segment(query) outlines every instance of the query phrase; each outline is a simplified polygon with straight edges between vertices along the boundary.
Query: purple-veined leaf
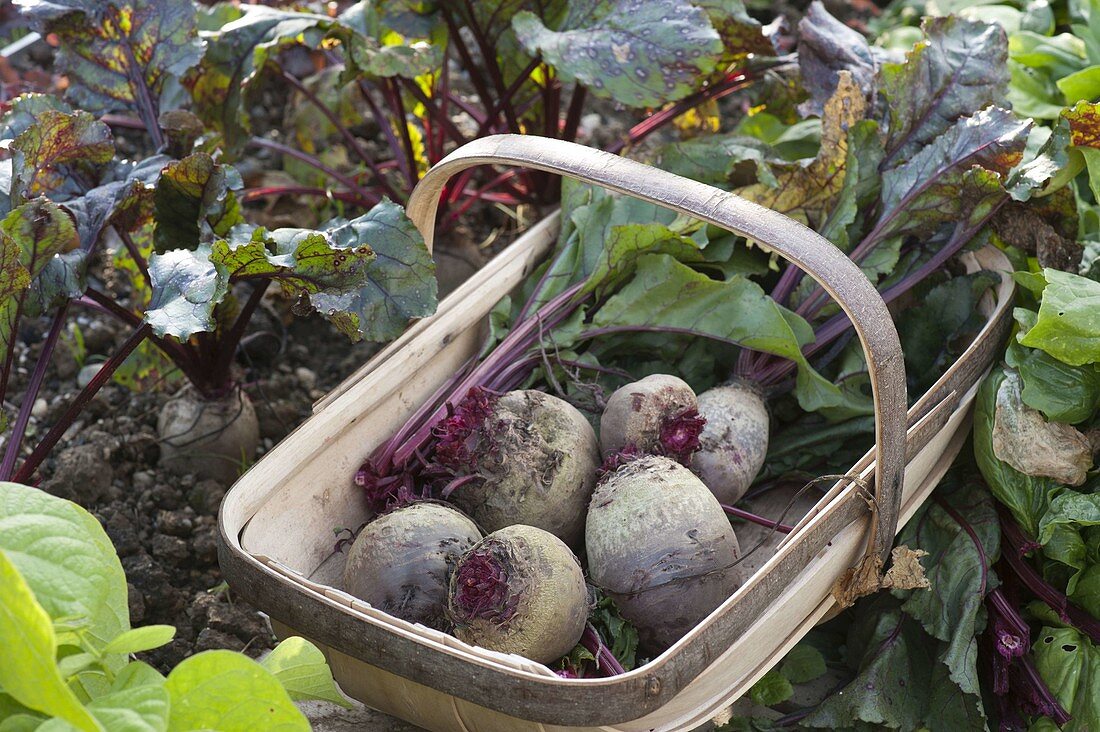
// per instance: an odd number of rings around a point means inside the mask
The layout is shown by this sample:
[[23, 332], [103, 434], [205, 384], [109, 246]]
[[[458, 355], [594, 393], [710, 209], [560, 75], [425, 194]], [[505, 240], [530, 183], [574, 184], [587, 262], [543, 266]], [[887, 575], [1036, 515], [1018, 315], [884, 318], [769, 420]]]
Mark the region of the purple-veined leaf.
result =
[[240, 205], [232, 191], [242, 188], [241, 176], [230, 166], [217, 164], [208, 153], [196, 153], [178, 161], [171, 162], [164, 167], [157, 182], [154, 197], [156, 227], [155, 238], [156, 252], [161, 253], [177, 249], [195, 249], [202, 244], [210, 244], [215, 238], [227, 236], [231, 228], [244, 221]]
[[38, 114], [35, 123], [22, 132], [10, 145], [12, 152], [12, 180], [10, 197], [13, 208], [27, 198], [43, 194], [62, 199], [78, 195], [91, 186], [94, 170], [113, 160], [115, 150], [112, 136], [108, 127], [83, 110], [70, 114], [46, 108]]
[[12, 100], [8, 111], [0, 122], [0, 140], [9, 139], [14, 139], [36, 123], [40, 114], [48, 110], [69, 114], [73, 112], [72, 108], [56, 96], [38, 93], [27, 93]]
[[573, 0], [560, 24], [551, 29], [529, 10], [517, 13], [511, 23], [522, 45], [531, 53], [539, 53], [563, 78], [583, 83], [593, 94], [635, 107], [655, 106], [684, 97], [699, 88], [700, 80], [715, 71], [723, 54], [723, 44], [705, 11], [686, 0]]
[[884, 166], [889, 167], [898, 165], [947, 132], [957, 120], [989, 105], [1003, 103], [1009, 77], [1007, 69], [1007, 37], [1001, 27], [950, 16], [926, 19], [922, 27], [925, 36], [908, 54], [904, 63], [882, 65], [879, 76], [879, 85], [886, 103], [889, 119]]
[[431, 68], [436, 53], [430, 45], [421, 43], [384, 45], [337, 20], [321, 15], [281, 10], [262, 6], [247, 6], [241, 17], [227, 24], [207, 39], [207, 47], [201, 62], [184, 80], [190, 90], [198, 116], [221, 132], [231, 150], [239, 150], [252, 126], [249, 110], [254, 102], [251, 96], [256, 81], [267, 65], [277, 65], [279, 52], [293, 46], [320, 48], [322, 44], [338, 42], [344, 46], [345, 74], [348, 81], [358, 74], [377, 76], [401, 75], [414, 77]]
[[1002, 178], [1020, 161], [1030, 122], [1018, 120], [1010, 111], [991, 108], [960, 119], [907, 161], [883, 173], [882, 213], [875, 229], [877, 236], [883, 238], [903, 234], [928, 233], [945, 222], [958, 220], [966, 216], [965, 206], [966, 175], [977, 166]]
[[58, 205], [40, 196], [12, 210], [0, 223], [0, 313], [0, 394], [4, 393], [11, 366], [13, 341], [25, 298], [31, 285], [55, 255], [72, 251], [78, 247], [79, 240], [73, 218]]
[[43, 32], [56, 34], [61, 42], [58, 57], [59, 68], [75, 81], [68, 93], [76, 105], [93, 112], [138, 111], [148, 128], [156, 124], [161, 99], [169, 83], [173, 83], [200, 59], [201, 45], [197, 35], [195, 6], [187, 0], [16, 0], [26, 14]]
[[877, 64], [869, 44], [863, 35], [833, 17], [819, 0], [815, 0], [798, 24], [798, 57], [803, 87], [810, 93], [810, 99], [799, 109], [805, 114], [822, 115], [826, 101], [836, 92], [840, 71], [847, 71], [864, 97], [869, 99], [874, 96]]

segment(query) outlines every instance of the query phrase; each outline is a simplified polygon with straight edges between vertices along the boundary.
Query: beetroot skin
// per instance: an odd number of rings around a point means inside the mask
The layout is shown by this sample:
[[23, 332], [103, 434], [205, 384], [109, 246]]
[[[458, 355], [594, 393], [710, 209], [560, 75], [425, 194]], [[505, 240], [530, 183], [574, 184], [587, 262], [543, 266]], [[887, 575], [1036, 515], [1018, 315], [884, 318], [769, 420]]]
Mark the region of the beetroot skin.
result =
[[439, 503], [419, 501], [378, 517], [366, 525], [352, 545], [345, 569], [345, 589], [380, 610], [401, 619], [441, 630], [447, 630], [446, 607], [450, 574], [459, 559], [481, 539], [481, 533], [473, 521], [456, 509]]
[[559, 538], [532, 526], [514, 525], [490, 534], [462, 557], [451, 578], [448, 608], [455, 635], [465, 642], [498, 652], [517, 654], [542, 663], [549, 663], [569, 653], [579, 641], [584, 631], [588, 610], [587, 589], [581, 567], [571, 551]]
[[720, 501], [732, 505], [744, 495], [763, 467], [769, 443], [769, 417], [763, 395], [759, 389], [749, 383], [733, 383], [708, 390], [699, 396], [699, 408], [707, 422], [700, 436], [701, 448], [693, 457], [691, 465]]
[[656, 656], [675, 642], [731, 595], [741, 583], [735, 561], [741, 556], [737, 538], [717, 499], [689, 469], [663, 456], [644, 456], [625, 463], [603, 478], [594, 492], [587, 516], [586, 545], [589, 570], [593, 582], [613, 598], [623, 617], [638, 628], [642, 649]]
[[536, 390], [519, 390], [496, 397], [483, 392], [470, 394], [456, 409], [440, 431], [436, 460], [456, 476], [474, 476], [478, 478], [457, 487], [449, 498], [489, 532], [515, 524], [528, 524], [548, 531], [572, 546], [579, 546], [583, 536], [585, 507], [592, 492], [599, 463], [599, 449], [593, 428], [578, 410], [561, 399]]

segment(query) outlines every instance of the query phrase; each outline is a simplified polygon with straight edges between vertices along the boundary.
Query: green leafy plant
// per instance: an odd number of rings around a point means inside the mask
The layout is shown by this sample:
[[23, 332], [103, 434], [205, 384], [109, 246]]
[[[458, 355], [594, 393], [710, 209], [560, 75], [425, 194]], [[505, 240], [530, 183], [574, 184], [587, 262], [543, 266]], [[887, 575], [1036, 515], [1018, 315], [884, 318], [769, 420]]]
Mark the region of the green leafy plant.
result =
[[[458, 144], [499, 132], [526, 133], [575, 140], [592, 97], [640, 109], [658, 109], [609, 146], [615, 151], [641, 140], [688, 110], [743, 88], [774, 62], [775, 47], [739, 2], [718, 3], [683, 0], [589, 2], [532, 0], [487, 3], [463, 2], [357, 3], [336, 18], [258, 7], [224, 11], [209, 34], [203, 60], [186, 79], [198, 115], [220, 134], [228, 151], [261, 146], [286, 156], [302, 176], [301, 185], [260, 186], [244, 192], [246, 199], [286, 194], [331, 196], [354, 205], [370, 205], [383, 196], [402, 201], [422, 173]], [[454, 208], [439, 223], [445, 228], [477, 201], [511, 204], [556, 202], [554, 179], [537, 171], [469, 172], [448, 185], [443, 204]], [[294, 148], [263, 136], [251, 112], [269, 78], [287, 84], [303, 105], [294, 118]], [[310, 48], [321, 71], [299, 79], [281, 61], [281, 52], [292, 47]], [[371, 152], [353, 132], [365, 119], [378, 127], [382, 152]], [[350, 163], [337, 172], [317, 151], [341, 149]]]
[[[414, 318], [432, 313], [436, 300], [435, 268], [420, 236], [397, 204], [383, 200], [355, 219], [335, 218], [316, 229], [266, 229], [246, 222], [240, 199], [241, 177], [213, 143], [195, 146], [204, 129], [196, 117], [177, 108], [188, 99], [178, 80], [203, 58], [195, 9], [190, 2], [174, 0], [60, 4], [29, 1], [20, 4], [33, 25], [59, 38], [58, 66], [69, 76], [69, 98], [85, 108], [77, 110], [53, 96], [31, 95], [15, 100], [0, 125], [12, 155], [0, 205], [0, 310], [0, 394], [7, 386], [15, 352], [12, 340], [22, 317], [49, 316], [53, 321], [5, 447], [0, 477], [27, 481], [101, 386], [122, 368], [119, 380], [134, 385], [175, 368], [184, 375], [202, 401], [233, 397], [243, 402], [233, 368], [237, 348], [259, 303], [273, 283], [295, 302], [298, 313], [317, 312], [352, 339], [388, 340]], [[72, 307], [92, 309], [129, 327], [129, 335], [18, 467], [30, 411]], [[138, 163], [120, 158], [110, 126], [95, 116], [122, 113], [137, 116], [152, 148]], [[113, 264], [129, 284], [119, 293], [89, 282], [88, 268], [114, 241]]]
[[2, 729], [77, 729], [91, 732], [137, 729], [181, 730], [216, 729], [227, 731], [267, 728], [309, 730], [307, 719], [292, 703], [297, 700], [318, 699], [348, 705], [333, 681], [321, 651], [302, 638], [287, 638], [259, 663], [239, 653], [224, 650], [206, 651], [184, 660], [166, 676], [131, 656], [170, 642], [176, 630], [170, 626], [130, 627], [125, 574], [108, 538], [95, 518], [74, 504], [23, 485], [0, 482], [0, 642], [5, 650], [5, 663], [0, 664], [0, 722]]

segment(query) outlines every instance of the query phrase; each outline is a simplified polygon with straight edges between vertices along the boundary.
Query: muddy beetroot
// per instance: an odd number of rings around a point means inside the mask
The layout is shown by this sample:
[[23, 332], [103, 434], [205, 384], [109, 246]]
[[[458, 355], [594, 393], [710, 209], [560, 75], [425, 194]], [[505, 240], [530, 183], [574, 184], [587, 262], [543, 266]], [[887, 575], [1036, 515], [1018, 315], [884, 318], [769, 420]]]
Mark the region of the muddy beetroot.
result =
[[643, 453], [666, 455], [686, 465], [699, 447], [699, 436], [706, 422], [699, 414], [696, 396], [690, 386], [680, 378], [665, 374], [654, 374], [619, 388], [609, 399], [600, 421], [600, 444], [605, 455], [617, 453], [632, 447]]
[[581, 567], [568, 547], [555, 536], [533, 526], [515, 525], [490, 534], [470, 550], [459, 562], [451, 578], [448, 608], [456, 636], [465, 642], [499, 652], [516, 654], [544, 663], [549, 663], [567, 654], [579, 641], [584, 631], [588, 610], [587, 590]]
[[722, 503], [733, 504], [744, 495], [764, 464], [769, 442], [769, 416], [763, 396], [759, 389], [749, 384], [737, 382], [709, 390], [699, 395], [699, 409], [707, 421], [700, 437], [701, 449], [695, 453], [691, 464], [706, 485]]
[[739, 587], [739, 572], [734, 564], [740, 554], [737, 538], [717, 499], [687, 468], [663, 456], [645, 456], [627, 462], [601, 480], [593, 496], [587, 516], [586, 541], [588, 564], [592, 580], [613, 598], [623, 617], [638, 628], [642, 648], [653, 655], [662, 652], [716, 608]]
[[398, 509], [375, 519], [362, 530], [350, 550], [345, 570], [345, 589], [380, 610], [405, 620], [439, 629], [446, 629], [447, 590], [451, 572], [461, 556], [480, 540], [481, 533], [473, 522], [458, 510], [438, 503], [418, 502]]
[[497, 397], [475, 392], [462, 402], [437, 432], [436, 461], [455, 476], [447, 490], [449, 498], [489, 532], [519, 523], [543, 528], [574, 547], [580, 544], [584, 525], [584, 510], [593, 489], [599, 457], [596, 435], [584, 416], [567, 402], [539, 391], [513, 391]]

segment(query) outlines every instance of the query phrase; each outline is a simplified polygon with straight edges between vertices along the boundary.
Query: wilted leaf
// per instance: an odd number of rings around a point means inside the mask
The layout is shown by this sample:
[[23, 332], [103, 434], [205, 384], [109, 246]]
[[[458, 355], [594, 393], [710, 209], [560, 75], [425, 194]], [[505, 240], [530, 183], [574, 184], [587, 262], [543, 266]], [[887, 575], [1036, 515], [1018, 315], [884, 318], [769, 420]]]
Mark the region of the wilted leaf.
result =
[[201, 52], [195, 21], [195, 8], [189, 0], [59, 0], [15, 0], [44, 33], [56, 34], [61, 42], [58, 58], [59, 68], [77, 83], [70, 87], [69, 94], [77, 105], [92, 112], [139, 111], [147, 126], [156, 124], [160, 101], [167, 84], [176, 80], [199, 60]]
[[1079, 486], [1085, 481], [1087, 471], [1092, 465], [1092, 448], [1085, 436], [1070, 425], [1046, 421], [1040, 413], [1023, 403], [1019, 375], [1013, 372], [1007, 374], [996, 395], [996, 408], [992, 432], [992, 448], [995, 456], [1020, 472], [1033, 476], [1050, 478], [1060, 483]]
[[995, 498], [1009, 509], [1013, 517], [1030, 537], [1037, 537], [1039, 522], [1047, 509], [1050, 495], [1057, 489], [1057, 485], [1052, 479], [1033, 477], [1019, 471], [996, 457], [993, 448], [993, 433], [998, 393], [1006, 378], [1006, 370], [996, 366], [982, 384], [975, 405], [973, 440], [975, 459]]
[[11, 145], [13, 153], [13, 173], [11, 196], [13, 206], [34, 195], [54, 193], [68, 198], [80, 191], [79, 179], [90, 175], [94, 168], [110, 162], [114, 155], [114, 144], [109, 128], [86, 112], [80, 110], [72, 114], [43, 109], [38, 116], [36, 123], [19, 135]]
[[833, 17], [819, 0], [814, 0], [798, 24], [798, 57], [803, 87], [810, 93], [810, 99], [800, 109], [805, 114], [822, 115], [825, 103], [836, 93], [840, 71], [847, 71], [863, 98], [872, 98], [875, 91], [875, 75], [877, 66], [870, 47], [863, 35]]
[[705, 12], [687, 0], [611, 0], [607, 2], [572, 0], [563, 20], [552, 29], [533, 13], [525, 11], [516, 14], [511, 23], [522, 45], [531, 53], [539, 53], [565, 80], [576, 80], [585, 85], [593, 94], [635, 107], [655, 106], [682, 98], [699, 88], [699, 81], [714, 71], [723, 54], [723, 44]]
[[776, 175], [776, 186], [761, 183], [738, 189], [734, 192], [768, 208], [806, 222], [816, 229], [824, 224], [844, 184], [848, 145], [848, 131], [864, 117], [866, 104], [863, 94], [848, 71], [842, 69], [839, 73], [835, 92], [826, 103], [822, 120], [822, 136], [819, 154], [813, 160], [772, 165]]
[[905, 161], [953, 127], [957, 120], [989, 105], [1002, 103], [1009, 79], [1006, 65], [1008, 48], [1005, 32], [999, 25], [974, 22], [950, 16], [926, 19], [921, 27], [925, 37], [909, 53], [904, 64], [885, 64], [881, 69], [879, 82], [889, 116], [886, 165], [893, 166]]
[[156, 252], [163, 253], [175, 249], [194, 249], [219, 237], [226, 236], [232, 227], [244, 221], [239, 205], [232, 191], [243, 186], [239, 174], [230, 166], [216, 164], [208, 153], [196, 153], [182, 160], [168, 164], [163, 170], [156, 186], [155, 199], [155, 218], [157, 223], [155, 235]]

